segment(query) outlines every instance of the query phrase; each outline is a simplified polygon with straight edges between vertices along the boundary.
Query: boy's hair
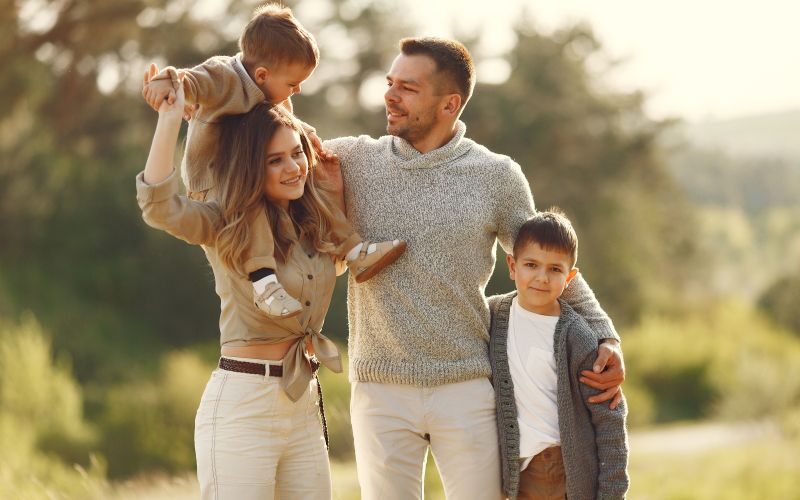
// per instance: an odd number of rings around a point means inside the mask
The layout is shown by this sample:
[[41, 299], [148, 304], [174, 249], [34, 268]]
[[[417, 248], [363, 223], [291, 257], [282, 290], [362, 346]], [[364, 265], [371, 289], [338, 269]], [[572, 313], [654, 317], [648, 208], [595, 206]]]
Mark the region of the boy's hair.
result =
[[301, 63], [310, 68], [316, 67], [319, 61], [319, 50], [314, 38], [299, 22], [293, 15], [291, 9], [276, 3], [269, 3], [259, 7], [255, 10], [252, 18], [245, 28], [239, 40], [239, 46], [243, 56], [243, 64], [249, 69], [261, 65], [273, 68], [282, 64], [290, 64]]
[[578, 239], [575, 231], [571, 223], [564, 213], [558, 207], [552, 207], [547, 211], [539, 212], [523, 224], [518, 233], [513, 246], [513, 253], [515, 258], [523, 247], [537, 242], [543, 249], [569, 254], [571, 262], [571, 267], [574, 267], [577, 260], [578, 250]]
[[473, 61], [470, 54], [464, 45], [457, 41], [431, 37], [422, 38], [405, 38], [400, 41], [400, 50], [405, 55], [424, 55], [429, 57], [435, 62], [438, 73], [443, 76], [448, 88], [438, 90], [442, 92], [450, 93], [454, 91], [461, 96], [461, 110], [463, 110], [471, 96], [475, 85], [475, 70]]

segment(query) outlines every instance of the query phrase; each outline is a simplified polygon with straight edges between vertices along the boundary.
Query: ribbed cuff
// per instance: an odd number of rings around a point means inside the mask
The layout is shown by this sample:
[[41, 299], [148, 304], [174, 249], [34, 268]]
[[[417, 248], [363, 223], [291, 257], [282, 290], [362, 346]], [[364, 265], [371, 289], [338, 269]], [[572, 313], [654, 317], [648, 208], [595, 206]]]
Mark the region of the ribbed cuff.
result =
[[155, 203], [163, 201], [173, 196], [178, 193], [177, 177], [174, 168], [172, 172], [165, 180], [155, 184], [148, 184], [143, 180], [144, 172], [137, 174], [136, 179], [137, 201], [149, 203]]

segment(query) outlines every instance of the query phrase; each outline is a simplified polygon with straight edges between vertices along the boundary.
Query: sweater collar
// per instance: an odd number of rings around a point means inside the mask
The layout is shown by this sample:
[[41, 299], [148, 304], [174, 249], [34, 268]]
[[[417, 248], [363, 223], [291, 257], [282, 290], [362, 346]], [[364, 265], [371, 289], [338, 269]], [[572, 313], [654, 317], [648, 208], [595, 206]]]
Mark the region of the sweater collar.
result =
[[428, 169], [437, 167], [463, 155], [469, 150], [472, 145], [472, 141], [464, 137], [466, 130], [466, 125], [459, 119], [456, 123], [456, 130], [452, 139], [447, 143], [439, 148], [423, 154], [418, 151], [406, 140], [396, 136], [392, 136], [392, 151], [400, 167], [406, 169]]
[[245, 67], [243, 61], [243, 54], [240, 52], [233, 56], [233, 66], [238, 75], [245, 86], [257, 95], [263, 96], [261, 100], [266, 100], [266, 97], [256, 83], [250, 76]]

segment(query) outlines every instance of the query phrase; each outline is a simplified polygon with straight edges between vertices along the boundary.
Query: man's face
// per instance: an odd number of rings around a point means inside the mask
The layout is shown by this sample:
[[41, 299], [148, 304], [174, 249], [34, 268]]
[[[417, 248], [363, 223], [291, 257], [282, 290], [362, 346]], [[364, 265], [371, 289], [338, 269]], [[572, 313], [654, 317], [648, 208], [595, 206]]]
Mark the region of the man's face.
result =
[[429, 56], [400, 54], [395, 59], [386, 77], [388, 88], [384, 96], [387, 115], [387, 133], [400, 137], [413, 144], [425, 138], [439, 121], [438, 108], [443, 96], [438, 95], [436, 68], [435, 62]]

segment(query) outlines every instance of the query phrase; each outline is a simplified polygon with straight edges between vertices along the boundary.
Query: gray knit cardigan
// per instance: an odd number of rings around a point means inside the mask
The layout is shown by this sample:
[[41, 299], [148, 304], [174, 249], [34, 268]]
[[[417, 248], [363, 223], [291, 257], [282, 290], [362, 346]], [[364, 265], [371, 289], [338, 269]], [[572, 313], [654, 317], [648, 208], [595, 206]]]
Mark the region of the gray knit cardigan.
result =
[[[564, 301], [560, 301], [562, 311], [554, 332], [554, 346], [557, 374], [557, 404], [562, 453], [565, 465], [567, 498], [571, 500], [624, 498], [629, 484], [627, 472], [628, 448], [626, 425], [627, 406], [625, 400], [614, 410], [610, 410], [607, 403], [593, 404], [585, 403], [587, 398], [599, 392], [578, 381], [580, 370], [591, 369], [596, 358], [598, 342], [603, 338], [591, 330], [585, 320]], [[520, 477], [519, 464], [520, 439], [513, 383], [508, 366], [507, 339], [510, 308], [517, 291], [489, 298], [491, 315], [490, 354], [497, 407], [497, 421], [501, 453], [503, 491], [512, 499], [517, 497]]]

